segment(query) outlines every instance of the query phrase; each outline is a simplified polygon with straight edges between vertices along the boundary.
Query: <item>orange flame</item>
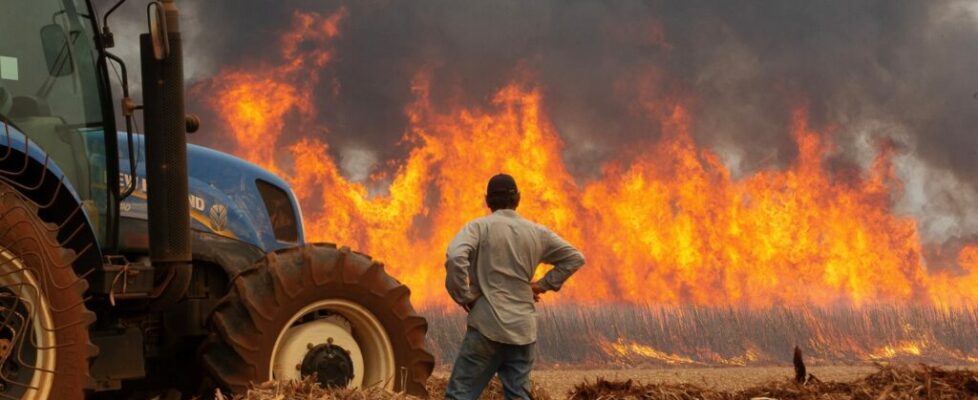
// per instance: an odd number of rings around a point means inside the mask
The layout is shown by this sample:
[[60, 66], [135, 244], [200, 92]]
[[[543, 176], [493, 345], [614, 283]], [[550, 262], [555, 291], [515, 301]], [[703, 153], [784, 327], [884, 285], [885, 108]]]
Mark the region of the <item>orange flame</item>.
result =
[[672, 365], [699, 364], [690, 358], [681, 355], [673, 354], [661, 351], [649, 346], [619, 338], [615, 342], [602, 341], [597, 344], [601, 349], [614, 359], [619, 360], [620, 363], [627, 364], [635, 360], [643, 361], [654, 360], [666, 363]]
[[[431, 305], [450, 302], [443, 290], [445, 245], [466, 221], [486, 213], [482, 195], [486, 178], [503, 170], [515, 175], [523, 194], [520, 214], [551, 227], [584, 250], [590, 262], [570, 282], [560, 298], [585, 303], [620, 301], [639, 303], [768, 306], [776, 304], [856, 304], [921, 301], [947, 306], [973, 303], [978, 297], [978, 246], [966, 247], [960, 254], [963, 275], [930, 272], [924, 262], [916, 220], [892, 213], [890, 201], [899, 184], [891, 172], [890, 149], [883, 149], [872, 167], [856, 180], [838, 181], [821, 164], [831, 147], [808, 124], [804, 108], [795, 111], [793, 133], [799, 152], [797, 160], [782, 171], [766, 170], [736, 181], [714, 152], [696, 147], [689, 130], [695, 120], [681, 103], [652, 106], [648, 116], [665, 132], [655, 143], [635, 143], [635, 157], [607, 164], [600, 179], [578, 184], [561, 161], [562, 138], [544, 112], [542, 93], [531, 85], [511, 84], [500, 89], [487, 107], [434, 110], [429, 100], [428, 73], [419, 73], [412, 85], [416, 100], [405, 110], [410, 125], [402, 140], [412, 148], [390, 176], [374, 175], [366, 183], [347, 180], [330, 154], [323, 134], [286, 139], [281, 132], [297, 128], [316, 133], [313, 91], [320, 68], [327, 68], [333, 55], [330, 45], [347, 11], [332, 14], [296, 13], [294, 30], [282, 36], [282, 64], [231, 67], [204, 84], [214, 94], [209, 103], [227, 124], [231, 152], [280, 174], [293, 186], [303, 208], [307, 238], [350, 245], [386, 262], [390, 271], [412, 289], [416, 303]], [[371, 195], [367, 186], [388, 185], [386, 195]]]
[[276, 146], [289, 118], [297, 117], [301, 120], [308, 120], [315, 115], [312, 90], [318, 82], [320, 75], [310, 72], [323, 67], [331, 61], [334, 52], [323, 46], [316, 46], [311, 50], [302, 52], [299, 45], [305, 40], [311, 40], [318, 44], [324, 44], [339, 35], [338, 24], [347, 14], [345, 7], [334, 14], [324, 17], [314, 13], [293, 13], [294, 29], [281, 37], [281, 56], [285, 63], [273, 66], [262, 65], [254, 69], [225, 69], [218, 78], [205, 82], [193, 91], [199, 94], [219, 93], [210, 100], [213, 108], [222, 113], [223, 119], [237, 143], [236, 154], [275, 173], [282, 173], [276, 162]]

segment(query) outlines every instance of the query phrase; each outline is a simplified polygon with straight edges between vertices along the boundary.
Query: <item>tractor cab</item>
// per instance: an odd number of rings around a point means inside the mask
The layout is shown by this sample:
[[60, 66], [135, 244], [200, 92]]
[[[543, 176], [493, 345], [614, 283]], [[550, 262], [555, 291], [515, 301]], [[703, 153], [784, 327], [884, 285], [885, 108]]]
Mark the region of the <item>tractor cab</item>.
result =
[[103, 75], [99, 74], [96, 32], [88, 6], [82, 1], [60, 0], [34, 0], [30, 1], [5, 1], [0, 12], [0, 139], [9, 145], [18, 141], [10, 135], [23, 134], [32, 146], [37, 146], [49, 159], [47, 163], [56, 166], [68, 187], [78, 196], [98, 237], [104, 242], [109, 196], [106, 132], [115, 131]]

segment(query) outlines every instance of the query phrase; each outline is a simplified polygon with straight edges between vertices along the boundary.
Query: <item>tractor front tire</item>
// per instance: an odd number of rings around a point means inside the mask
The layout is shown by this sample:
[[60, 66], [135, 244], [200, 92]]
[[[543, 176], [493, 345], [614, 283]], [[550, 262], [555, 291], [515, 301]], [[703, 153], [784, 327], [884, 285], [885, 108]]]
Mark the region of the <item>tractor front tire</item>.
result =
[[417, 314], [410, 303], [409, 289], [384, 271], [383, 265], [362, 254], [330, 244], [317, 244], [276, 251], [259, 260], [254, 267], [234, 278], [229, 292], [220, 302], [210, 317], [211, 335], [202, 348], [203, 365], [220, 385], [237, 393], [244, 393], [250, 385], [274, 379], [292, 379], [308, 373], [306, 367], [311, 364], [318, 373], [342, 375], [336, 386], [378, 386], [390, 390], [426, 397], [426, 382], [434, 366], [433, 356], [425, 350], [426, 320]]
[[0, 399], [82, 399], [89, 380], [89, 361], [98, 350], [90, 343], [88, 328], [96, 316], [84, 304], [88, 282], [78, 276], [74, 268], [76, 254], [59, 243], [57, 237], [58, 227], [41, 221], [35, 205], [5, 183], [0, 183]]

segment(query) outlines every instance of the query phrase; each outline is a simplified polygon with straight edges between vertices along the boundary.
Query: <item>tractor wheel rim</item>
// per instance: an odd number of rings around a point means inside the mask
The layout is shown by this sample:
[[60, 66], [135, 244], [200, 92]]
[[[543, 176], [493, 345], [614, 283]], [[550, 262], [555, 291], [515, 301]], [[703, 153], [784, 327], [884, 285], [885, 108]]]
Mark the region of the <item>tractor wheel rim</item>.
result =
[[[4, 291], [0, 296], [6, 296], [6, 300], [0, 305], [0, 335], [9, 336], [9, 352], [0, 352], [0, 381], [4, 385], [0, 395], [7, 390], [19, 392], [22, 400], [48, 399], [55, 379], [57, 345], [52, 311], [46, 296], [34, 275], [26, 266], [22, 260], [7, 249], [0, 246], [0, 286]], [[31, 381], [24, 383], [8, 375], [8, 366], [14, 365], [23, 370], [17, 373], [31, 373]], [[26, 320], [30, 322], [26, 325], [18, 324], [15, 320]], [[25, 358], [34, 358], [34, 363], [24, 362]], [[25, 316], [18, 309], [22, 307], [27, 310]], [[11, 303], [22, 305], [10, 307]]]
[[[296, 350], [292, 347], [283, 346], [297, 330], [293, 329], [295, 324], [309, 314], [326, 311], [343, 317], [350, 325], [357, 349], [347, 349], [362, 352], [363, 366], [362, 379], [355, 379], [362, 382], [362, 387], [372, 387], [377, 386], [389, 391], [393, 390], [396, 370], [393, 347], [384, 326], [374, 314], [361, 305], [345, 299], [326, 299], [309, 304], [294, 314], [279, 332], [269, 362], [269, 379], [277, 379], [274, 372], [277, 365], [281, 365], [297, 358], [297, 354], [287, 354]], [[329, 338], [323, 337], [309, 343], [314, 346], [326, 343]], [[297, 359], [304, 359], [307, 347], [302, 347], [303, 355]], [[301, 324], [310, 324], [319, 322], [315, 320]]]

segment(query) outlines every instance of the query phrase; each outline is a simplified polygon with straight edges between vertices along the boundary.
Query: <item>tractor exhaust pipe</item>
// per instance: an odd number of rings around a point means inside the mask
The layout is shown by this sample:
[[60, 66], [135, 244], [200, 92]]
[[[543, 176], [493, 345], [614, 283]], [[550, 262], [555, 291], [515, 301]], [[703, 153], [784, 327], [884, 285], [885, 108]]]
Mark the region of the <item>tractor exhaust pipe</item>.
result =
[[177, 9], [172, 0], [151, 3], [147, 8], [150, 32], [140, 35], [140, 42], [144, 115], [150, 256], [153, 266], [164, 274], [151, 295], [153, 299], [151, 307], [159, 309], [173, 304], [184, 296], [189, 286], [192, 272], [191, 253], [186, 128], [182, 50]]

